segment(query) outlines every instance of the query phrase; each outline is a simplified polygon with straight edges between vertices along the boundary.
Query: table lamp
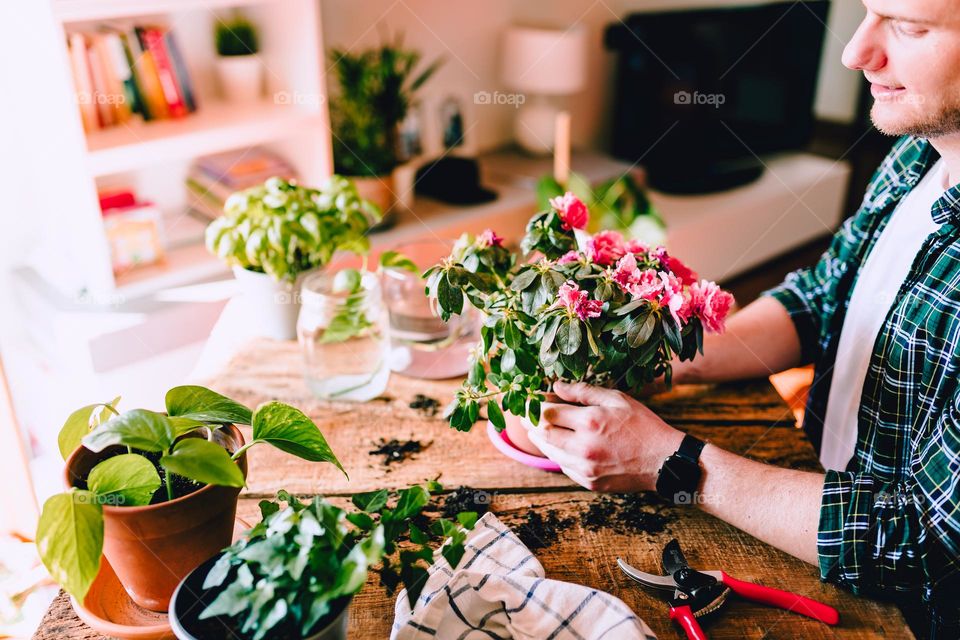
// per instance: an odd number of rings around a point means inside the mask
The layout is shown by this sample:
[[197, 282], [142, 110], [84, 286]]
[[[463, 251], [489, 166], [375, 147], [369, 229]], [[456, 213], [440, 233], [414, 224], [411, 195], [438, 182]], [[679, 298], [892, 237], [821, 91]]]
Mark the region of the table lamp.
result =
[[582, 90], [586, 79], [586, 31], [579, 26], [565, 30], [515, 26], [509, 28], [505, 35], [501, 71], [502, 79], [507, 87], [524, 95], [525, 99], [519, 108], [515, 121], [515, 137], [518, 144], [529, 153], [542, 155], [550, 153], [554, 145], [554, 131], [557, 114], [562, 110], [556, 102], [556, 97], [572, 94]]

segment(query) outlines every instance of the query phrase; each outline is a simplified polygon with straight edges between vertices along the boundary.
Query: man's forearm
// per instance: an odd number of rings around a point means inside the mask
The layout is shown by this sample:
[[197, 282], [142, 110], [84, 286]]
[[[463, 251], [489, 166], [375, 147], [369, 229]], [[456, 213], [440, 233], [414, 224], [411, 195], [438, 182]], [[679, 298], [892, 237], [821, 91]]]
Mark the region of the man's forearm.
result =
[[800, 341], [794, 324], [785, 308], [773, 298], [762, 297], [729, 318], [725, 332], [720, 335], [706, 335], [704, 341], [704, 355], [698, 355], [693, 361], [673, 362], [675, 383], [719, 382], [767, 376], [799, 365], [801, 354]]
[[817, 538], [822, 489], [824, 480], [823, 474], [789, 470], [753, 461], [708, 444], [704, 449], [700, 459], [704, 471], [697, 502], [700, 508], [739, 529], [800, 559], [815, 565], [818, 563]]

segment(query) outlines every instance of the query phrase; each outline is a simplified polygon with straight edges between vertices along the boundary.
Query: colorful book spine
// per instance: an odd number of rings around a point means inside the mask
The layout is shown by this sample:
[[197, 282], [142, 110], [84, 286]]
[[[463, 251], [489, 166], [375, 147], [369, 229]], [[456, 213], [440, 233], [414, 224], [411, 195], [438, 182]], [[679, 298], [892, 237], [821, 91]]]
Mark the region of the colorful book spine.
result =
[[132, 28], [127, 34], [126, 41], [130, 47], [134, 64], [134, 70], [141, 88], [141, 96], [150, 114], [150, 119], [161, 119], [169, 117], [169, 110], [155, 62], [151, 52], [142, 45], [136, 32], [136, 28]]
[[173, 64], [169, 57], [161, 29], [154, 27], [137, 27], [136, 30], [143, 48], [149, 51], [154, 60], [163, 94], [168, 107], [170, 116], [175, 117], [185, 116], [189, 112], [184, 101]]
[[93, 100], [93, 85], [90, 73], [85, 36], [81, 33], [71, 33], [68, 37], [68, 46], [76, 97], [84, 130], [88, 133], [99, 129], [99, 122], [95, 104]]
[[170, 60], [172, 61], [182, 95], [183, 100], [189, 113], [195, 112], [197, 108], [196, 97], [192, 84], [187, 66], [178, 46], [172, 30], [167, 29], [163, 34], [164, 42], [169, 55]]

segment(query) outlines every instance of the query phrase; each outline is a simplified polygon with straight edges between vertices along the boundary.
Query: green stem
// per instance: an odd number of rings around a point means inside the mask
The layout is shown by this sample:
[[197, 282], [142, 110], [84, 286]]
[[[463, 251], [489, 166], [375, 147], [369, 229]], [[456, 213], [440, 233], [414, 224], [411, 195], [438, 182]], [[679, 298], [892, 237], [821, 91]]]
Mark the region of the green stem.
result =
[[171, 480], [171, 473], [169, 470], [165, 470], [164, 476], [167, 496], [167, 501], [173, 501], [173, 494]]
[[262, 440], [254, 439], [237, 450], [231, 457], [232, 460], [236, 460], [248, 449], [254, 445], [262, 442]]

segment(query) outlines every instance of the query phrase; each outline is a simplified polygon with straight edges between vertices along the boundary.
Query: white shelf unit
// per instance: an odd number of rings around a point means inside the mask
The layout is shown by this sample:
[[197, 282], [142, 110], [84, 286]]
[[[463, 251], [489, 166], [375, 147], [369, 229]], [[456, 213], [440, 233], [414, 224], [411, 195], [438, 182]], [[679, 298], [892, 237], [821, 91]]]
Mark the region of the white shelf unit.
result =
[[[197, 156], [258, 145], [278, 152], [294, 166], [303, 182], [316, 185], [332, 172], [332, 157], [325, 90], [324, 59], [318, 3], [313, 0], [48, 0], [49, 24], [43, 26], [55, 52], [36, 73], [47, 85], [46, 117], [51, 126], [33, 140], [55, 157], [52, 168], [61, 178], [56, 191], [38, 206], [43, 240], [27, 261], [57, 290], [68, 297], [116, 302], [157, 293], [165, 288], [187, 284], [227, 272], [224, 266], [204, 251], [199, 234], [191, 244], [169, 247], [164, 262], [114, 276], [98, 203], [98, 190], [130, 186], [141, 199], [155, 202], [170, 221], [186, 214], [190, 195], [183, 183], [191, 163]], [[136, 119], [127, 124], [84, 133], [75, 100], [66, 42], [68, 32], [94, 30], [104, 24], [130, 25], [140, 23], [169, 24], [184, 56], [198, 104], [198, 111], [183, 118], [145, 122]], [[220, 97], [215, 75], [214, 26], [237, 9], [257, 26], [266, 86], [263, 101], [253, 104], [230, 104]]]

